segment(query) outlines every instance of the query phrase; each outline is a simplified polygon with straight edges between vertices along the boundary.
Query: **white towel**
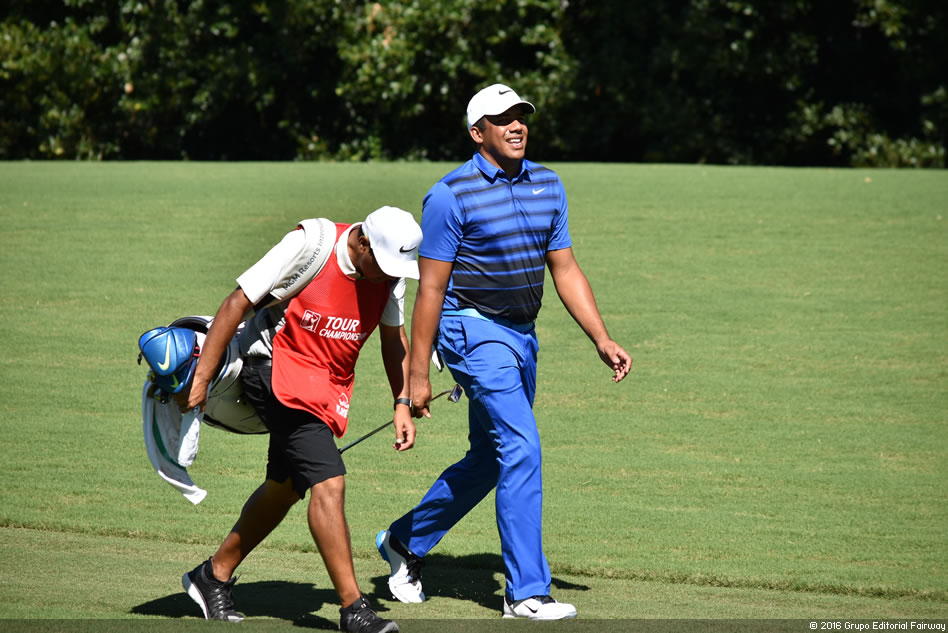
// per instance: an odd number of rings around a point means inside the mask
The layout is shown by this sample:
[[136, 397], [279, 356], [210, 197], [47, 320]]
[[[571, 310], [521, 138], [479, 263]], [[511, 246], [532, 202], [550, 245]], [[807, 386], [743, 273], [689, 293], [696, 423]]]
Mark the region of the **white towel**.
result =
[[202, 414], [194, 412], [182, 416], [173, 398], [169, 398], [167, 402], [162, 403], [153, 396], [153, 383], [146, 380], [143, 387], [142, 401], [143, 434], [148, 457], [154, 469], [161, 478], [180, 492], [195, 505], [201, 502], [207, 495], [207, 491], [196, 486], [186, 470], [191, 465], [198, 451], [199, 436]]

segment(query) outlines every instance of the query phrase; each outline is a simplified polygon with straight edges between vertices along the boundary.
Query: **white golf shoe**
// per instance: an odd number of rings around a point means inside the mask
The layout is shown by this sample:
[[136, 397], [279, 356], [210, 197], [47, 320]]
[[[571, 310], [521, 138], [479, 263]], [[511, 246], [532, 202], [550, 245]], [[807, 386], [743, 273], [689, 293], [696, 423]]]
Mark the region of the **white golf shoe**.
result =
[[513, 602], [508, 601], [507, 596], [504, 597], [503, 618], [523, 618], [531, 620], [554, 620], [575, 618], [578, 613], [572, 604], [558, 602], [548, 595], [543, 596], [537, 596]]
[[422, 589], [421, 576], [422, 559], [412, 553], [386, 530], [382, 530], [377, 534], [376, 541], [377, 548], [384, 559], [390, 563], [391, 571], [388, 583], [392, 595], [402, 603], [420, 603], [425, 601], [425, 595]]

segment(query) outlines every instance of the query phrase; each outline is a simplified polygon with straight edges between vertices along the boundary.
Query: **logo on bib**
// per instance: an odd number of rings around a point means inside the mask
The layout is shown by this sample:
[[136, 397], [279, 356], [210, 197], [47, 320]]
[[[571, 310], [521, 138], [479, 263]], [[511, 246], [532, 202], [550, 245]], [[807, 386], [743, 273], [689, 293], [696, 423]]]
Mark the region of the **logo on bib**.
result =
[[316, 332], [321, 318], [320, 314], [307, 310], [306, 309], [300, 322], [300, 326], [304, 329], [314, 332]]
[[347, 419], [349, 411], [350, 404], [348, 396], [343, 392], [339, 397], [338, 403], [336, 405], [336, 412], [341, 418]]
[[321, 336], [326, 338], [347, 341], [359, 341], [363, 340], [367, 337], [366, 333], [361, 332], [361, 323], [359, 319], [332, 316], [328, 316], [324, 323], [324, 327], [317, 332]]

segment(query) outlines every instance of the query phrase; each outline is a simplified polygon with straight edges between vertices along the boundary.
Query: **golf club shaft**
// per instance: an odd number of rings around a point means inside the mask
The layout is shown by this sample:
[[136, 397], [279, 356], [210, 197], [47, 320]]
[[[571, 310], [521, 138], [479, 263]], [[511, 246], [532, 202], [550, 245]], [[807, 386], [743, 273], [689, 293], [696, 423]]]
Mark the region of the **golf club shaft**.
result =
[[[350, 448], [370, 437], [394, 423], [394, 418], [363, 436], [355, 440], [349, 444], [339, 449], [340, 454]], [[431, 401], [448, 394], [454, 390], [452, 388], [439, 393], [431, 398]]]

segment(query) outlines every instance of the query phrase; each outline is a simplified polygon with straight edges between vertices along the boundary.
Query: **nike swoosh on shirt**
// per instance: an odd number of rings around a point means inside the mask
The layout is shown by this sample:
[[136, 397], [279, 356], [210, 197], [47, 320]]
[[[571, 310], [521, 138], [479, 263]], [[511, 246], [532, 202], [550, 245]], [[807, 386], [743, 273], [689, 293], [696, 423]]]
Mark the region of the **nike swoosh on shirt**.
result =
[[167, 341], [165, 358], [163, 363], [158, 363], [159, 369], [164, 370], [168, 369], [170, 365], [170, 350], [171, 342], [170, 337]]
[[542, 192], [546, 189], [544, 186], [543, 188], [535, 189], [537, 188], [532, 189], [532, 193], [535, 195], [536, 195]]
[[407, 249], [404, 247], [400, 247], [399, 252], [404, 253], [409, 253], [415, 250], [416, 247], [407, 248]]

